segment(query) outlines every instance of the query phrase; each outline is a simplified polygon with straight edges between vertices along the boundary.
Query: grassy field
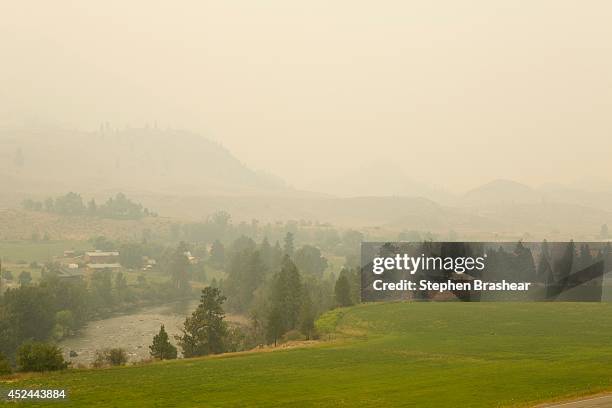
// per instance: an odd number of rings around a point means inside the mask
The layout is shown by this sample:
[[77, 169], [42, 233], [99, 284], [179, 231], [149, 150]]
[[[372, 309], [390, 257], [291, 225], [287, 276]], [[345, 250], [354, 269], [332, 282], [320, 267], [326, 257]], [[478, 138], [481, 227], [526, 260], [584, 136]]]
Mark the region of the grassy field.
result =
[[52, 260], [54, 256], [62, 257], [64, 250], [87, 250], [91, 249], [91, 244], [86, 241], [65, 241], [39, 241], [35, 242], [29, 241], [0, 241], [0, 257], [6, 261], [11, 261], [15, 263], [20, 262], [24, 262], [28, 263], [34, 261], [40, 263], [48, 262]]
[[269, 407], [356, 407], [460, 407], [527, 407], [541, 401], [571, 397], [612, 389], [612, 304], [534, 303], [392, 303], [364, 305], [338, 310], [323, 317], [318, 326], [331, 332], [324, 337], [334, 339], [312, 347], [150, 364], [141, 366], [98, 370], [71, 370], [61, 373], [25, 376], [0, 384], [0, 388], [66, 388], [71, 395], [63, 407], [227, 407], [246, 406]]

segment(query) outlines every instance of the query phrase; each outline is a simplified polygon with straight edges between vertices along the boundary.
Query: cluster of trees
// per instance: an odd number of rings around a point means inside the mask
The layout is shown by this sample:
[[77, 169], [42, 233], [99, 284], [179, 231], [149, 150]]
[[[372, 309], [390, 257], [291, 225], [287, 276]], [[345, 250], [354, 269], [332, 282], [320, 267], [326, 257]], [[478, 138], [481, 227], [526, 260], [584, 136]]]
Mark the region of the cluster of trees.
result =
[[[61, 370], [67, 368], [68, 364], [64, 359], [61, 351], [58, 347], [51, 344], [40, 342], [25, 342], [17, 349], [16, 364], [17, 371], [28, 372], [40, 372]], [[0, 375], [10, 374], [13, 369], [8, 359], [0, 351]]]
[[314, 320], [322, 313], [336, 306], [346, 306], [356, 303], [359, 298], [359, 281], [358, 268], [347, 268], [342, 270], [337, 281], [333, 273], [325, 273], [329, 262], [322, 254], [321, 250], [314, 245], [306, 244], [296, 248], [294, 234], [287, 232], [281, 245], [278, 241], [272, 246], [266, 237], [258, 244], [252, 239], [244, 236], [237, 239], [226, 249], [219, 241], [212, 245], [209, 262], [223, 265], [227, 277], [218, 285], [227, 297], [227, 306], [230, 311], [249, 316], [252, 324], [242, 340], [247, 348], [258, 344], [278, 342], [282, 337], [303, 338], [310, 338], [314, 336]]
[[310, 295], [303, 284], [300, 273], [294, 262], [290, 258], [288, 254], [284, 255], [280, 271], [274, 277], [272, 283], [270, 301], [270, 306], [266, 318], [266, 338], [267, 342], [276, 344], [279, 338], [284, 334], [292, 330], [298, 330], [309, 339], [314, 329], [315, 312]]
[[95, 271], [88, 282], [81, 280], [64, 280], [58, 276], [59, 264], [48, 264], [43, 267], [41, 281], [33, 285], [30, 279], [23, 279], [20, 287], [7, 290], [0, 299], [0, 353], [15, 364], [19, 345], [32, 341], [37, 342], [56, 341], [71, 335], [87, 321], [144, 301], [151, 303], [165, 302], [186, 297], [185, 288], [178, 289], [171, 279], [163, 283], [149, 283], [143, 276], [136, 284], [128, 285], [126, 277], [122, 272], [112, 273], [107, 270]]
[[[347, 263], [353, 266], [357, 266], [359, 261], [359, 252], [360, 244], [364, 237], [361, 232], [354, 230], [340, 231], [327, 224], [318, 224], [306, 221], [293, 221], [270, 223], [264, 224], [255, 219], [248, 222], [233, 223], [231, 215], [224, 211], [218, 211], [208, 217], [207, 221], [184, 224], [173, 224], [170, 230], [169, 239], [176, 241], [218, 243], [228, 246], [237, 239], [243, 236], [248, 237], [256, 241], [261, 241], [265, 239], [272, 243], [276, 241], [282, 242], [287, 234], [291, 234], [297, 242], [307, 243], [326, 252], [330, 252], [347, 258]], [[299, 263], [299, 258], [294, 260]], [[212, 255], [219, 251], [213, 251]], [[222, 260], [219, 265], [224, 264]]]
[[[179, 243], [176, 248], [156, 248], [159, 259], [160, 269], [167, 272], [174, 288], [178, 290], [188, 286], [190, 280], [198, 280], [207, 267], [223, 270], [226, 277], [220, 281], [213, 279], [202, 293], [201, 302], [197, 310], [186, 320], [183, 334], [175, 340], [186, 357], [195, 356], [247, 349], [265, 343], [276, 343], [284, 336], [310, 338], [314, 336], [314, 321], [318, 315], [335, 306], [348, 306], [359, 301], [359, 268], [343, 269], [337, 280], [333, 274], [324, 274], [329, 264], [320, 249], [313, 245], [306, 244], [296, 248], [294, 236], [291, 232], [285, 234], [282, 244], [277, 240], [273, 246], [266, 237], [259, 243], [246, 236], [239, 237], [226, 246], [218, 238], [210, 245]], [[176, 357], [177, 350], [170, 342], [163, 326], [150, 348], [153, 357], [163, 359]], [[250, 316], [251, 324], [247, 327], [230, 327], [224, 321], [224, 305], [232, 312]], [[148, 243], [138, 243], [123, 244], [118, 248], [126, 258], [137, 260], [146, 252]], [[197, 266], [190, 264], [185, 256], [188, 252], [198, 256], [201, 262]]]
[[58, 351], [42, 343], [49, 340], [58, 339], [70, 334], [89, 317], [89, 309], [86, 299], [87, 290], [82, 282], [60, 282], [58, 278], [47, 270], [45, 276], [38, 285], [24, 284], [19, 288], [7, 290], [0, 300], [0, 356], [0, 366], [6, 366], [6, 361], [12, 361], [22, 371], [39, 371], [63, 366], [63, 359]]
[[563, 252], [553, 260], [550, 244], [544, 240], [541, 245], [541, 249], [536, 263], [534, 255], [530, 249], [525, 246], [519, 241], [512, 252], [506, 251], [501, 247], [497, 250], [487, 252], [487, 267], [485, 272], [487, 279], [499, 280], [503, 279], [512, 280], [518, 280], [548, 284], [560, 281], [573, 273], [583, 269], [600, 260], [609, 260], [612, 253], [612, 247], [609, 242], [604, 248], [599, 250], [594, 255], [588, 243], [581, 244], [578, 249], [572, 240], [564, 247], [559, 249]]
[[[311, 338], [316, 335], [314, 323], [317, 316], [333, 307], [351, 305], [359, 301], [359, 268], [344, 268], [337, 279], [333, 273], [325, 273], [329, 263], [319, 248], [308, 244], [296, 247], [293, 233], [286, 233], [282, 243], [276, 241], [273, 246], [266, 237], [259, 243], [246, 236], [239, 237], [226, 246], [218, 239], [209, 246], [188, 245], [182, 241], [162, 263], [178, 287], [184, 282], [194, 278], [193, 265], [188, 264], [183, 254], [187, 251], [200, 255], [207, 267], [224, 270], [225, 278], [220, 281], [213, 279], [203, 291], [200, 304], [192, 316], [186, 319], [182, 335], [175, 338], [185, 357], [189, 357], [247, 349], [263, 344], [274, 344], [283, 339]], [[176, 358], [177, 350], [170, 342], [163, 326], [150, 347], [152, 357], [161, 359]], [[224, 307], [231, 312], [250, 316], [249, 326], [228, 326], [224, 319], [225, 314]]]
[[85, 204], [80, 194], [72, 192], [70, 192], [62, 196], [55, 198], [50, 197], [43, 201], [37, 201], [30, 199], [24, 200], [22, 204], [23, 208], [32, 211], [43, 211], [65, 215], [83, 215], [96, 216], [104, 218], [123, 219], [138, 219], [149, 216], [157, 216], [157, 214], [144, 207], [139, 203], [133, 202], [122, 193], [118, 193], [115, 197], [110, 197], [105, 203], [98, 205], [94, 198]]
[[9, 358], [14, 359], [17, 347], [26, 341], [43, 341], [60, 338], [72, 332], [87, 319], [90, 313], [87, 301], [87, 289], [83, 282], [62, 282], [48, 272], [38, 285], [26, 285], [16, 289], [10, 289], [6, 291], [0, 301], [0, 351]]
[[[42, 342], [28, 341], [19, 346], [16, 353], [15, 364], [16, 371], [25, 372], [45, 372], [62, 370], [68, 368], [69, 364], [64, 358], [61, 349], [53, 344]], [[127, 364], [128, 356], [124, 349], [120, 348], [109, 348], [111, 349], [97, 350], [93, 366], [97, 368], [108, 366], [115, 366]], [[12, 374], [13, 368], [9, 360], [0, 352], [0, 375]]]
[[507, 252], [501, 246], [496, 250], [487, 252], [487, 258], [486, 269], [483, 273], [489, 280], [500, 280], [504, 279], [514, 281], [527, 281], [536, 282], [536, 267], [531, 249], [526, 248], [520, 241], [516, 246], [513, 252]]
[[[225, 319], [225, 313], [223, 309], [223, 304], [226, 299], [221, 293], [219, 289], [209, 286], [202, 290], [200, 301], [198, 306], [191, 316], [186, 319], [181, 334], [176, 336], [175, 339], [182, 350], [183, 356], [187, 358], [221, 353], [234, 350], [232, 343], [232, 333]], [[161, 360], [176, 359], [178, 353], [177, 349], [170, 341], [163, 324], [158, 334], [154, 336], [153, 341], [149, 348], [151, 357]]]
[[[27, 284], [32, 281], [31, 273], [28, 271], [24, 270], [17, 275], [17, 281], [21, 284], [19, 285]], [[3, 269], [2, 272], [2, 278], [7, 281], [12, 281], [15, 279], [15, 275], [12, 271], [7, 269]]]
[[[280, 262], [280, 269], [271, 277], [268, 292], [268, 305], [262, 309], [257, 309], [258, 314], [252, 313], [251, 327], [246, 328], [230, 327], [225, 320], [225, 312], [223, 306], [227, 299], [217, 287], [209, 286], [202, 290], [200, 303], [191, 316], [186, 319], [181, 334], [175, 337], [184, 357], [193, 357], [247, 349], [264, 343], [276, 345], [281, 338], [299, 338], [303, 336], [308, 339], [314, 337], [317, 311], [312, 299], [312, 287], [305, 283], [297, 267], [286, 252]], [[347, 306], [355, 304], [359, 295], [355, 283], [358, 270], [344, 269], [335, 284], [334, 296], [335, 306]], [[170, 343], [169, 337], [162, 324], [159, 332], [154, 338], [149, 350], [152, 357], [159, 359], [173, 359], [177, 357], [177, 348]], [[252, 252], [242, 254], [248, 259], [256, 259], [255, 263], [263, 268], [265, 264], [259, 259], [258, 251], [251, 248]], [[249, 294], [246, 286], [241, 288], [244, 294]], [[244, 307], [244, 303], [235, 303], [236, 307]], [[247, 244], [244, 239], [237, 244]], [[289, 249], [290, 245], [285, 245], [285, 249]]]

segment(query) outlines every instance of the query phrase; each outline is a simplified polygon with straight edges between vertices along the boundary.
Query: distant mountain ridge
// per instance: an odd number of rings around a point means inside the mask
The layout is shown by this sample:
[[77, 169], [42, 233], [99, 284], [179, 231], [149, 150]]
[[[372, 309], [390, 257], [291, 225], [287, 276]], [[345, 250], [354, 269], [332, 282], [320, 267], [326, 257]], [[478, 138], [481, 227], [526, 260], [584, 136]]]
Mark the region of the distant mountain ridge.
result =
[[612, 191], [591, 191], [575, 186], [548, 185], [536, 188], [508, 180], [496, 180], [477, 187], [462, 195], [454, 195], [428, 186], [389, 163], [376, 163], [372, 166], [365, 165], [355, 172], [342, 175], [331, 174], [323, 193], [296, 190], [277, 178], [250, 169], [221, 145], [191, 132], [150, 128], [115, 130], [104, 128], [94, 133], [55, 128], [0, 129], [0, 208], [18, 208], [24, 198], [43, 199], [72, 191], [81, 193], [84, 199], [105, 199], [120, 191], [166, 218], [201, 219], [218, 210], [227, 210], [238, 221], [311, 220], [357, 228], [382, 226], [399, 232], [405, 230], [434, 231], [443, 236], [453, 231], [470, 237], [479, 232], [491, 239], [533, 233], [554, 238], [594, 238], [603, 224], [612, 225]]
[[413, 176], [394, 163], [386, 161], [375, 161], [369, 163], [365, 163], [354, 169], [338, 174], [331, 175], [327, 178], [313, 183], [309, 186], [311, 190], [324, 192], [331, 195], [345, 198], [352, 197], [389, 197], [396, 196], [425, 198], [444, 204], [451, 203], [456, 199], [453, 195], [441, 188], [431, 186], [417, 180], [418, 176]]
[[511, 180], [497, 179], [473, 189], [467, 192], [463, 197], [463, 201], [468, 204], [484, 205], [496, 203], [537, 203], [542, 197], [540, 193], [528, 186]]
[[60, 129], [20, 130], [0, 130], [0, 175], [9, 182], [15, 192], [34, 194], [44, 194], [71, 190], [86, 193], [101, 193], [109, 191], [122, 191], [153, 192], [168, 194], [211, 194], [236, 195], [269, 193], [287, 190], [287, 185], [280, 179], [249, 169], [221, 145], [198, 135], [184, 131], [149, 128], [118, 130], [104, 129], [97, 132], [84, 132]]

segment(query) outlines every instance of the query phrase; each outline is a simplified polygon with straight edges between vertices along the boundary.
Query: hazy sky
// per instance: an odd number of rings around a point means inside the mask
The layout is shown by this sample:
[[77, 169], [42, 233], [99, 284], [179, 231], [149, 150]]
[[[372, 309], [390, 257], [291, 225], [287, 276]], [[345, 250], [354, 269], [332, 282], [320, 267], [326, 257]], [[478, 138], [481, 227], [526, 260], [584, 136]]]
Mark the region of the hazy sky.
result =
[[342, 172], [366, 162], [387, 159], [414, 173], [415, 178], [459, 190], [496, 178], [509, 178], [533, 184], [594, 177], [612, 180], [612, 1], [517, 0], [499, 1], [282, 0], [118, 1], [43, 1], [3, 0], [0, 5], [0, 122], [32, 117], [72, 124], [85, 129], [95, 129], [102, 120], [117, 126], [153, 124], [196, 130], [223, 143], [248, 165], [276, 173], [299, 187], [323, 177], [327, 171]]

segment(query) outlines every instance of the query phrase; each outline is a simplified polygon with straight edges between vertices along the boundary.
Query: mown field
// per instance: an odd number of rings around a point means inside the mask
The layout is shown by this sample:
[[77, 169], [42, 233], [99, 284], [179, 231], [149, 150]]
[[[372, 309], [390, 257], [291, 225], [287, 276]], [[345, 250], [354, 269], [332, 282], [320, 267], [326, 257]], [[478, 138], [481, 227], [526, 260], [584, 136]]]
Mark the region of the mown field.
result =
[[267, 407], [528, 407], [542, 401], [585, 395], [612, 389], [612, 304], [535, 303], [391, 303], [363, 305], [331, 312], [319, 322], [320, 328], [333, 331], [324, 337], [332, 340], [310, 347], [160, 363], [131, 367], [21, 376], [0, 384], [3, 388], [65, 388], [70, 395], [64, 407], [228, 407], [246, 406]]

